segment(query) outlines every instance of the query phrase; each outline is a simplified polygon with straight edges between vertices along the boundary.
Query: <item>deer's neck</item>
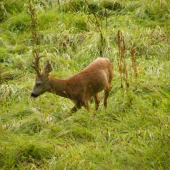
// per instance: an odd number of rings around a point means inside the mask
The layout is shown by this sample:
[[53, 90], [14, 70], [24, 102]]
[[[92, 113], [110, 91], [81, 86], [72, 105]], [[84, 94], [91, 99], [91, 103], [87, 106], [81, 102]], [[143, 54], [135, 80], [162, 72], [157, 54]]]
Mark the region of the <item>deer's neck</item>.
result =
[[50, 92], [60, 96], [69, 98], [67, 92], [66, 87], [67, 89], [67, 80], [58, 79], [53, 77], [49, 77], [49, 82], [51, 87], [49, 91]]

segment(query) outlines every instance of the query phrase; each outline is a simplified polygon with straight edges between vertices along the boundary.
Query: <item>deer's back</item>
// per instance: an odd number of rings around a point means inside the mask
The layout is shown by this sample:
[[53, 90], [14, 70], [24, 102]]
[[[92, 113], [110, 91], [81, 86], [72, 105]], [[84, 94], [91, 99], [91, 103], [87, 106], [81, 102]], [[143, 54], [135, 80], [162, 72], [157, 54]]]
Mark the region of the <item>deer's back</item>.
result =
[[113, 78], [113, 68], [112, 64], [108, 59], [104, 58], [98, 58], [90, 64], [83, 70], [82, 71], [82, 72], [86, 72], [89, 73], [89, 74], [94, 72], [96, 76], [97, 75], [100, 75], [102, 73], [106, 73], [108, 77], [108, 81]]
[[75, 94], [79, 94], [85, 91], [90, 94], [92, 95], [98, 93], [98, 92], [103, 90], [108, 84], [109, 82], [110, 84], [113, 77], [113, 68], [112, 64], [108, 59], [104, 58], [98, 58], [94, 61], [83, 70], [68, 79], [68, 88], [72, 90]]

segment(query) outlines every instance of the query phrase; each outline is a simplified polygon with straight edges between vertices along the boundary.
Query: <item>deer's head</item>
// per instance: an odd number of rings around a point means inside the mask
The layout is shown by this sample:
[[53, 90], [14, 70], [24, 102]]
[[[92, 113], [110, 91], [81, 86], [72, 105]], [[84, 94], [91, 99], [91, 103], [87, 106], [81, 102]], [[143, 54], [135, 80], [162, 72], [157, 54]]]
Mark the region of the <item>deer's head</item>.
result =
[[39, 59], [42, 57], [36, 57], [32, 67], [34, 68], [37, 73], [34, 86], [33, 90], [31, 92], [31, 96], [33, 97], [37, 97], [42, 94], [49, 90], [50, 88], [49, 78], [49, 74], [52, 70], [52, 68], [49, 62], [47, 61], [42, 71], [40, 71], [39, 66]]

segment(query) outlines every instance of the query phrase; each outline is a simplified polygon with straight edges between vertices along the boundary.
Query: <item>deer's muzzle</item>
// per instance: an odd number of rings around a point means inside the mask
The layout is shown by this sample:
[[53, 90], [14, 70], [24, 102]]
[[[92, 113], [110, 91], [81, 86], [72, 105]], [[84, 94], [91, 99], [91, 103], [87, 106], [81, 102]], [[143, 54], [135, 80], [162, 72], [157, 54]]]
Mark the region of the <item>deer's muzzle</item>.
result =
[[31, 93], [31, 97], [34, 97], [35, 98], [39, 96], [33, 93]]

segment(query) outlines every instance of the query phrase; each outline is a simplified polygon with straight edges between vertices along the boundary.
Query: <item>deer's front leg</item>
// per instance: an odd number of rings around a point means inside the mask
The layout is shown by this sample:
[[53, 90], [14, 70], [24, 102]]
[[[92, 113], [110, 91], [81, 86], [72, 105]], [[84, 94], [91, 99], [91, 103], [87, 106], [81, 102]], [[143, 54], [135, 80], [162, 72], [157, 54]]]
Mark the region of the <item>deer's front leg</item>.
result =
[[79, 110], [82, 106], [80, 102], [75, 102], [74, 100], [75, 105], [71, 110], [70, 112], [73, 113], [78, 111], [76, 110]]
[[75, 105], [71, 110], [71, 113], [73, 113], [77, 111], [78, 110], [83, 106], [89, 111], [90, 111], [90, 110], [89, 106], [88, 101], [82, 100], [83, 101], [78, 101], [76, 104], [74, 101]]
[[78, 110], [82, 107], [78, 107], [75, 105], [71, 110], [70, 112], [73, 113], [78, 111], [76, 110]]

